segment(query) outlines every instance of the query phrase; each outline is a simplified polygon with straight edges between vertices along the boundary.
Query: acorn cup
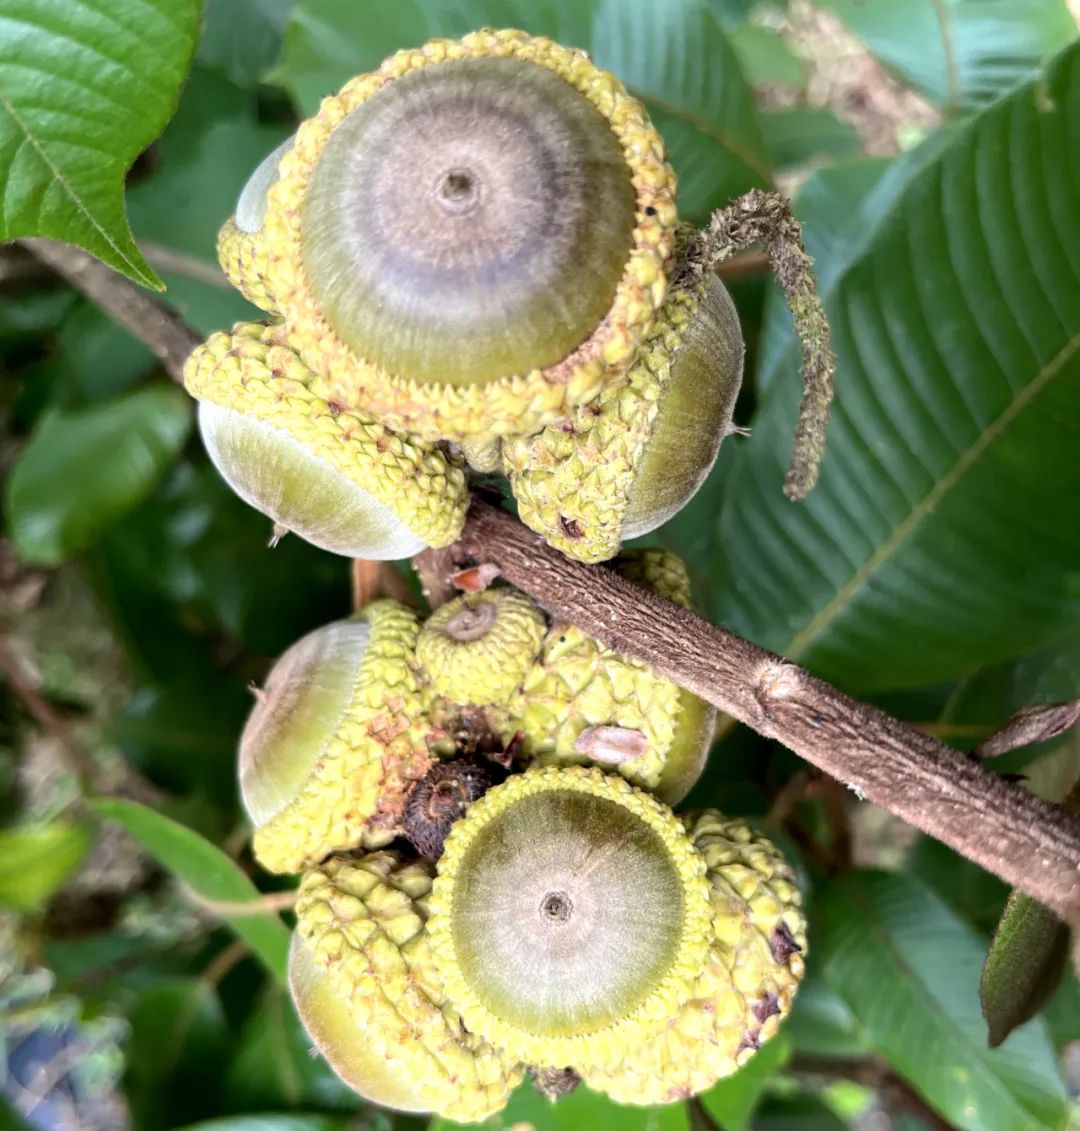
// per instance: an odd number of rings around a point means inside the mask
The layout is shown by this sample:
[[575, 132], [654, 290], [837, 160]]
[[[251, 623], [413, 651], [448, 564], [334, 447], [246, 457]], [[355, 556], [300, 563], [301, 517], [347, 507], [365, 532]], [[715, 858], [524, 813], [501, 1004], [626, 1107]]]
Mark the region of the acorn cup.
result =
[[672, 289], [655, 326], [624, 379], [607, 384], [596, 399], [535, 435], [504, 440], [501, 455], [523, 522], [568, 556], [589, 563], [613, 558], [623, 541], [650, 533], [678, 512], [699, 489], [714, 464], [724, 437], [737, 430], [731, 421], [742, 378], [744, 346], [735, 306], [717, 277], [690, 275]]
[[240, 324], [230, 333], [217, 333], [192, 353], [185, 366], [185, 386], [199, 401], [198, 421], [205, 448], [223, 478], [243, 500], [273, 519], [278, 534], [291, 532], [328, 551], [352, 557], [391, 559], [408, 557], [429, 546], [449, 545], [460, 533], [469, 499], [462, 469], [435, 446], [392, 433], [382, 425], [331, 405], [312, 391], [312, 375], [285, 341], [281, 324]]
[[[584, 53], [515, 31], [482, 30], [457, 41], [439, 40], [391, 56], [378, 70], [351, 80], [298, 129], [291, 147], [256, 178], [248, 197], [261, 203], [226, 225], [221, 244], [231, 274], [253, 293], [265, 293], [288, 327], [289, 341], [317, 376], [317, 389], [328, 399], [425, 439], [469, 440], [534, 430], [597, 393], [609, 378], [625, 372], [664, 300], [676, 224], [674, 181], [662, 141], [641, 106], [613, 76], [596, 68]], [[257, 283], [234, 266], [241, 243], [257, 266]]]
[[408, 791], [430, 768], [432, 760], [426, 745], [422, 697], [411, 657], [420, 627], [415, 614], [393, 601], [378, 601], [350, 620], [335, 622], [306, 635], [288, 649], [273, 667], [242, 732], [239, 750], [239, 776], [242, 801], [255, 829], [254, 852], [261, 864], [272, 872], [297, 872], [336, 851], [386, 845], [400, 833]]
[[[605, 647], [575, 626], [557, 620], [548, 629], [538, 656], [513, 699], [507, 729], [522, 731], [521, 757], [536, 765], [597, 765], [608, 768], [672, 806], [683, 800], [702, 773], [712, 741], [716, 712], [711, 705], [653, 671], [647, 665]], [[691, 608], [690, 585], [684, 564], [676, 555], [660, 550], [627, 551], [614, 563], [619, 572], [678, 604]]]
[[289, 958], [289, 987], [301, 1019], [319, 1051], [348, 1085], [369, 1101], [398, 1110], [431, 1112], [466, 1122], [479, 1121], [502, 1108], [523, 1072], [512, 1060], [466, 1029], [445, 995], [432, 955], [426, 926], [434, 867], [428, 860], [409, 860], [396, 852], [382, 851], [365, 855], [332, 857], [303, 877], [296, 907], [297, 923]]

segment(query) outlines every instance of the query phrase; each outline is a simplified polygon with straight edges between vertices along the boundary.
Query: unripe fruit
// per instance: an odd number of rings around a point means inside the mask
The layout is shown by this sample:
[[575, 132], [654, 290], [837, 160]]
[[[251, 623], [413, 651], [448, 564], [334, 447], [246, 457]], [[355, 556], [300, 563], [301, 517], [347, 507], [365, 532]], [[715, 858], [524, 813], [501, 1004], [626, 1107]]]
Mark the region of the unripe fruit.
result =
[[345, 1083], [371, 1102], [405, 1111], [429, 1111], [461, 1121], [478, 1121], [500, 1109], [523, 1074], [513, 1062], [467, 1031], [446, 996], [431, 953], [426, 925], [434, 865], [424, 860], [407, 861], [398, 853], [384, 851], [362, 856], [332, 857], [303, 878], [296, 906], [297, 924], [289, 961], [289, 985], [302, 1022], [318, 1048]]
[[311, 373], [284, 342], [280, 325], [238, 324], [231, 333], [217, 333], [192, 353], [185, 367], [185, 387], [200, 400], [199, 422], [204, 444], [217, 469], [242, 499], [272, 518], [281, 531], [292, 531], [321, 548], [347, 556], [380, 559], [404, 558], [428, 546], [452, 543], [463, 525], [468, 496], [463, 473], [438, 447], [395, 434], [378, 424], [330, 405], [311, 390]]
[[457, 41], [438, 40], [391, 57], [376, 72], [353, 79], [300, 128], [269, 192], [264, 227], [267, 282], [299, 354], [318, 373], [319, 389], [328, 398], [420, 436], [455, 440], [532, 430], [594, 396], [606, 380], [625, 372], [664, 298], [675, 230], [674, 181], [661, 140], [641, 107], [614, 77], [595, 68], [583, 53], [516, 31], [484, 30]]
[[531, 600], [516, 590], [501, 588], [464, 595], [444, 604], [424, 623], [417, 645], [417, 658], [436, 692], [457, 704], [495, 705], [507, 703], [524, 680], [539, 652], [546, 625], [543, 616]]
[[429, 931], [437, 969], [447, 996], [469, 1029], [516, 1060], [537, 1067], [617, 1066], [631, 1050], [663, 1029], [688, 996], [704, 962], [710, 919], [703, 861], [672, 814], [651, 796], [597, 770], [548, 768], [514, 775], [472, 804], [447, 837], [433, 890]]
[[711, 275], [707, 280], [677, 285], [671, 292], [657, 324], [624, 380], [608, 384], [597, 399], [534, 436], [507, 439], [501, 453], [524, 522], [569, 556], [587, 562], [603, 561], [615, 555], [623, 541], [646, 534], [671, 518], [698, 490], [715, 462], [722, 439], [733, 429], [731, 419], [742, 378], [743, 341], [735, 308], [721, 281]]
[[245, 726], [239, 748], [240, 784], [244, 805], [255, 828], [254, 851], [261, 863], [272, 872], [299, 871], [333, 852], [358, 846], [381, 847], [399, 834], [407, 789], [428, 770], [432, 760], [426, 748], [421, 694], [411, 659], [419, 627], [415, 614], [392, 601], [378, 601], [354, 618], [325, 626], [298, 640], [274, 665]]
[[250, 302], [269, 312], [275, 311], [275, 304], [266, 277], [266, 246], [262, 231], [265, 218], [268, 191], [277, 178], [281, 158], [292, 147], [294, 139], [290, 137], [263, 160], [249, 178], [238, 199], [235, 215], [224, 224], [218, 236], [217, 247], [218, 258], [228, 279]]
[[635, 1046], [615, 1069], [582, 1068], [585, 1083], [621, 1103], [652, 1104], [669, 1102], [702, 1092], [746, 1063], [760, 1046], [773, 1035], [788, 1011], [804, 971], [805, 920], [790, 868], [774, 845], [741, 822], [727, 819], [713, 809], [681, 818], [688, 834], [706, 862], [712, 912], [712, 927], [708, 955], [690, 996], [662, 1033]]
[[[655, 794], [672, 806], [685, 796], [701, 774], [712, 740], [716, 711], [698, 697], [657, 674], [645, 664], [607, 649], [575, 626], [558, 621], [547, 630], [540, 654], [512, 705], [508, 729], [523, 731], [522, 756], [540, 765], [599, 764], [611, 767], [633, 784]], [[618, 570], [677, 603], [690, 607], [690, 587], [684, 564], [677, 556], [661, 550], [626, 552], [616, 563]]]

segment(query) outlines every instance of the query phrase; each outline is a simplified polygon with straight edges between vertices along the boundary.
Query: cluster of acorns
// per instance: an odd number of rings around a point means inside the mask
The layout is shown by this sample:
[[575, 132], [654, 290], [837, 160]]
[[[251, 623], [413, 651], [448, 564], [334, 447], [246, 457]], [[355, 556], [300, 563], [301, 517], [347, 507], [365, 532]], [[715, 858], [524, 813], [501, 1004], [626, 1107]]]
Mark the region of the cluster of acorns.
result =
[[458, 41], [437, 40], [391, 57], [376, 71], [353, 79], [256, 169], [219, 238], [219, 256], [232, 283], [272, 317], [211, 336], [187, 364], [186, 386], [199, 401], [201, 434], [217, 468], [246, 501], [320, 547], [353, 557], [394, 559], [453, 542], [462, 528], [468, 501], [466, 471], [507, 476], [523, 521], [564, 552], [583, 561], [608, 560], [626, 539], [652, 531], [683, 506], [703, 482], [727, 433], [742, 376], [743, 342], [734, 306], [722, 284], [695, 255], [691, 229], [677, 220], [675, 185], [664, 144], [640, 103], [582, 53], [518, 31], [483, 30]]
[[[351, 1088], [375, 1103], [474, 1122], [499, 1110], [525, 1072], [552, 1098], [581, 1081], [623, 1103], [660, 1104], [703, 1091], [747, 1061], [787, 1012], [803, 970], [805, 924], [789, 867], [769, 840], [713, 810], [672, 813], [702, 771], [714, 724], [713, 709], [636, 661], [617, 655], [566, 623], [551, 623], [528, 597], [508, 587], [458, 596], [423, 623], [405, 606], [386, 600], [302, 638], [275, 665], [245, 728], [240, 747], [240, 780], [260, 862], [274, 871], [302, 871], [289, 981], [300, 1016], [320, 1051]], [[680, 604], [690, 600], [682, 562], [658, 550], [620, 557], [617, 568]]]
[[[274, 666], [240, 741], [240, 781], [259, 860], [274, 872], [303, 872], [290, 965], [290, 988], [309, 1034], [341, 1077], [372, 1102], [472, 1122], [499, 1110], [526, 1071], [552, 1097], [582, 1081], [624, 1103], [656, 1104], [695, 1094], [736, 1069], [778, 1028], [803, 970], [804, 922], [791, 872], [769, 841], [714, 811], [673, 814], [701, 772], [713, 731], [713, 710], [692, 695], [543, 613], [522, 593], [499, 587], [452, 600], [423, 623], [405, 606], [385, 601], [300, 639]], [[185, 374], [210, 457], [242, 498], [318, 546], [351, 557], [397, 559], [457, 538], [469, 503], [466, 472], [506, 474], [523, 520], [572, 557], [599, 562], [670, 517], [699, 487], [729, 430], [744, 348], [732, 302], [676, 218], [675, 183], [662, 142], [640, 104], [582, 53], [514, 31], [487, 31], [393, 55], [378, 71], [352, 80], [255, 171], [218, 243], [228, 277], [271, 318], [215, 335], [192, 355]], [[674, 601], [689, 604], [689, 582], [678, 559], [651, 550], [621, 557], [616, 567]]]

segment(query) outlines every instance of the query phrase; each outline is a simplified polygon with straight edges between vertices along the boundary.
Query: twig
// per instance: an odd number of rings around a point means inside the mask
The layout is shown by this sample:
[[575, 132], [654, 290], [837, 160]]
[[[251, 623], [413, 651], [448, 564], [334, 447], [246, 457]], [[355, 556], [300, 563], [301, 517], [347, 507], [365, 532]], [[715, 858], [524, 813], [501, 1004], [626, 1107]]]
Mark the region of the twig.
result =
[[412, 559], [412, 564], [420, 582], [422, 591], [431, 609], [435, 610], [458, 594], [450, 578], [457, 567], [450, 550], [446, 548], [436, 549], [432, 548], [422, 552]]
[[[1080, 920], [1080, 819], [983, 769], [962, 753], [839, 691], [796, 666], [601, 567], [583, 565], [563, 557], [512, 517], [476, 499], [462, 539], [446, 560], [493, 562], [508, 581], [609, 646], [639, 659], [766, 736], [783, 742], [806, 760], [1055, 910], [1067, 921]], [[50, 262], [167, 361], [171, 373], [178, 376], [185, 354], [202, 339], [173, 312], [88, 256], [62, 245], [44, 244]], [[439, 566], [435, 580], [452, 571]]]
[[812, 262], [804, 247], [800, 226], [791, 210], [790, 202], [782, 194], [754, 189], [713, 214], [708, 228], [696, 236], [686, 255], [687, 270], [715, 269], [735, 254], [757, 244], [763, 244], [792, 313], [795, 329], [802, 343], [804, 389], [790, 463], [783, 490], [790, 500], [802, 499], [815, 485], [823, 455], [836, 360], [830, 346], [830, 330], [811, 268]]
[[297, 891], [291, 890], [267, 894], [254, 899], [238, 901], [220, 901], [203, 897], [187, 885], [183, 885], [184, 892], [197, 906], [219, 917], [232, 916], [247, 916], [276, 915], [283, 911], [293, 910], [297, 897]]
[[762, 252], [752, 252], [735, 256], [720, 263], [715, 268], [716, 274], [721, 278], [727, 281], [763, 274], [769, 271], [770, 267], [769, 255]]
[[240, 939], [236, 939], [215, 956], [202, 973], [199, 979], [203, 986], [211, 990], [215, 990], [228, 974], [247, 956], [249, 949], [247, 943]]
[[830, 1079], [843, 1078], [865, 1086], [879, 1093], [888, 1107], [911, 1114], [934, 1131], [959, 1131], [956, 1127], [935, 1110], [908, 1081], [884, 1063], [874, 1059], [816, 1057], [799, 1054], [789, 1062], [788, 1069], [797, 1075], [822, 1076]]
[[189, 278], [223, 290], [234, 290], [218, 263], [201, 259], [162, 245], [149, 242], [140, 242], [140, 247], [147, 261], [156, 269]]
[[359, 611], [372, 601], [381, 596], [391, 597], [407, 605], [415, 604], [414, 595], [407, 582], [392, 562], [363, 559], [353, 559], [351, 568], [352, 590], [352, 606], [354, 611]]
[[148, 347], [163, 363], [166, 370], [174, 380], [181, 381], [184, 362], [189, 354], [202, 342], [203, 336], [185, 322], [174, 310], [137, 287], [87, 253], [71, 246], [40, 238], [32, 238], [20, 241], [35, 255], [99, 306], [134, 337]]
[[815, 766], [1054, 909], [1068, 921], [1080, 920], [1080, 819], [989, 772], [958, 751], [841, 692], [797, 666], [637, 586], [608, 569], [580, 564], [565, 558], [511, 516], [475, 499], [458, 551], [459, 558], [494, 562], [508, 581], [536, 598], [541, 604], [609, 646], [641, 660], [764, 735], [779, 740]]

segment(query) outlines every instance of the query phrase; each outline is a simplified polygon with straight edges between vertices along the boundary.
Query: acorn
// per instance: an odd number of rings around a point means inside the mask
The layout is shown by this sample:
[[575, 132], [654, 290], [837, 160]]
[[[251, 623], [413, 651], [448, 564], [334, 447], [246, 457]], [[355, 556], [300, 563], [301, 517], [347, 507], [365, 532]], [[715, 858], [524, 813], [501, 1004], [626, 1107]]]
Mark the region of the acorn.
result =
[[530, 598], [512, 588], [498, 588], [465, 594], [442, 605], [423, 625], [417, 644], [417, 658], [435, 692], [458, 704], [494, 705], [507, 703], [522, 683], [539, 653], [546, 626], [544, 617]]
[[395, 559], [411, 556], [426, 547], [450, 544], [460, 533], [469, 499], [462, 469], [437, 447], [389, 431], [381, 424], [331, 405], [312, 391], [312, 375], [284, 340], [283, 326], [240, 323], [230, 332], [217, 333], [192, 353], [184, 368], [186, 389], [199, 400], [199, 425], [206, 451], [229, 486], [249, 504], [272, 518], [278, 532], [291, 531], [324, 550], [352, 557]]
[[250, 302], [268, 312], [275, 312], [275, 305], [266, 277], [266, 249], [263, 233], [269, 187], [276, 181], [281, 159], [294, 143], [293, 136], [274, 149], [259, 165], [246, 182], [238, 200], [235, 215], [225, 222], [218, 235], [217, 252], [219, 261], [228, 279]]
[[523, 1074], [515, 1062], [466, 1029], [447, 998], [430, 949], [427, 921], [434, 866], [427, 860], [408, 860], [394, 851], [381, 851], [365, 855], [333, 856], [303, 877], [296, 906], [297, 924], [289, 957], [289, 985], [300, 1018], [319, 1051], [346, 1084], [372, 1103], [405, 1111], [428, 1112], [466, 1122], [482, 1120], [502, 1107]]
[[[638, 661], [606, 648], [577, 627], [560, 620], [547, 629], [540, 653], [513, 701], [507, 729], [523, 731], [522, 754], [526, 760], [539, 765], [597, 764], [611, 769], [635, 785], [654, 793], [665, 803], [675, 805], [685, 797], [702, 772], [712, 742], [715, 708]], [[616, 568], [630, 579], [640, 581], [668, 599], [690, 608], [690, 582], [682, 560], [665, 550], [629, 551], [617, 560]]]
[[642, 1043], [662, 1032], [688, 999], [705, 961], [711, 924], [705, 861], [668, 807], [619, 778], [591, 768], [545, 768], [513, 775], [472, 804], [447, 837], [432, 891], [429, 935], [437, 971], [446, 995], [468, 1029], [514, 1060], [536, 1067], [613, 1070]]
[[500, 452], [523, 522], [569, 556], [589, 563], [614, 557], [623, 541], [647, 534], [671, 518], [694, 496], [714, 464], [723, 438], [736, 429], [731, 419], [742, 378], [744, 346], [735, 306], [718, 277], [690, 272], [673, 287], [656, 325], [624, 379], [607, 384], [597, 398], [533, 436], [506, 439]]
[[728, 819], [712, 809], [680, 818], [690, 839], [706, 862], [712, 917], [709, 951], [690, 995], [663, 1032], [636, 1044], [615, 1068], [581, 1068], [584, 1083], [621, 1103], [650, 1105], [675, 1101], [703, 1092], [744, 1065], [776, 1031], [789, 1010], [805, 969], [806, 925], [799, 892], [789, 866], [773, 844], [742, 822]]
[[675, 182], [662, 141], [643, 108], [613, 76], [596, 68], [584, 53], [517, 31], [484, 29], [457, 41], [439, 40], [393, 55], [376, 71], [353, 79], [298, 130], [268, 191], [260, 235], [265, 252], [265, 288], [288, 328], [289, 341], [316, 375], [316, 389], [328, 400], [425, 439], [465, 440], [531, 432], [596, 396], [605, 383], [624, 374], [653, 325], [666, 294], [676, 227]]
[[274, 665], [245, 725], [239, 746], [239, 776], [242, 801], [255, 829], [254, 853], [263, 866], [274, 872], [297, 872], [325, 858], [329, 853], [358, 847], [382, 847], [399, 834], [407, 792], [428, 770], [432, 761], [426, 745], [422, 698], [412, 656], [420, 626], [414, 613], [393, 601], [377, 601], [352, 618], [327, 625], [296, 641]]

